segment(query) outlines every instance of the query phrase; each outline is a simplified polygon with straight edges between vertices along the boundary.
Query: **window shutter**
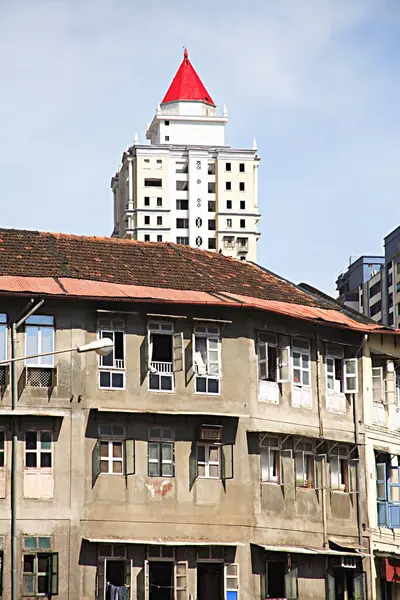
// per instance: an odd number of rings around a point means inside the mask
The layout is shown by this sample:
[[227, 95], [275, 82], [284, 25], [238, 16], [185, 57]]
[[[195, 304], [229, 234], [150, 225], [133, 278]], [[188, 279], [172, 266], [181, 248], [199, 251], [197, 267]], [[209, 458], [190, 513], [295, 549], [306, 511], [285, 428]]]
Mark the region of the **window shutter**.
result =
[[175, 590], [175, 600], [187, 600], [187, 579], [188, 563], [185, 561], [175, 562], [174, 568]]
[[224, 444], [221, 448], [221, 479], [224, 480], [229, 479], [233, 479], [233, 444]]
[[336, 600], [335, 587], [335, 577], [333, 571], [327, 571], [326, 585], [327, 591], [327, 595], [326, 593], [327, 600]]
[[97, 569], [96, 586], [96, 600], [104, 600], [105, 596], [105, 586], [106, 584], [105, 577], [107, 561], [106, 559], [99, 561]]
[[363, 572], [359, 573], [355, 573], [353, 582], [354, 584], [354, 597], [358, 600], [365, 600], [366, 596], [366, 591], [365, 574], [366, 573]]
[[100, 461], [101, 463], [100, 454], [100, 440], [99, 438], [96, 442], [94, 447], [92, 451], [92, 486], [93, 488], [99, 475], [101, 470], [101, 466]]
[[325, 454], [315, 455], [315, 490], [323, 490], [326, 486], [326, 468], [325, 466], [327, 462], [327, 458]]
[[387, 488], [386, 463], [377, 463], [376, 468], [377, 492], [377, 499], [381, 501], [387, 501]]
[[293, 476], [294, 472], [292, 458], [293, 460], [293, 453], [292, 449], [281, 450], [281, 455], [280, 466], [281, 466], [280, 481], [281, 485], [293, 484]]
[[349, 459], [348, 466], [349, 464], [349, 492], [350, 494], [354, 493], [355, 494], [359, 493], [358, 482], [358, 477], [357, 475], [358, 471], [359, 459]]
[[189, 490], [191, 490], [194, 484], [194, 483], [198, 476], [198, 472], [197, 451], [197, 444], [196, 442], [192, 442], [191, 452], [189, 458], [189, 486], [190, 484]]
[[55, 366], [52, 370], [52, 372], [51, 377], [52, 375], [51, 384], [51, 389], [54, 389], [58, 384], [58, 366]]
[[147, 335], [147, 343], [146, 348], [147, 362], [147, 366], [148, 370], [150, 370], [152, 358], [152, 335], [150, 330], [148, 328]]
[[239, 600], [239, 565], [234, 563], [224, 565], [225, 595], [225, 600]]
[[266, 342], [262, 338], [262, 334], [258, 334], [257, 351], [258, 362], [259, 374], [259, 380], [266, 380], [268, 373], [268, 346]]
[[392, 360], [388, 360], [387, 363], [385, 379], [384, 384], [384, 389], [385, 393], [384, 396], [384, 400], [385, 404], [395, 404], [395, 373], [394, 364]]
[[358, 393], [358, 374], [357, 370], [358, 366], [357, 358], [348, 358], [344, 360], [343, 364], [344, 374], [344, 393]]
[[[133, 564], [133, 560], [131, 559], [129, 560], [125, 560], [125, 566], [124, 564], [125, 572], [125, 586], [127, 586], [130, 590], [131, 586], [132, 574]], [[130, 592], [129, 596], [130, 598], [132, 594]]]
[[131, 438], [125, 440], [125, 454], [124, 458], [125, 466], [125, 476], [133, 475], [135, 472], [135, 440]]
[[144, 600], [149, 600], [149, 561], [145, 559], [144, 564]]
[[288, 600], [298, 600], [298, 569], [294, 568], [289, 571], [284, 577], [285, 593], [285, 598]]
[[384, 401], [384, 392], [383, 371], [383, 367], [372, 367], [372, 387], [373, 401], [379, 403]]
[[290, 380], [290, 340], [289, 336], [283, 336], [279, 338], [279, 345], [278, 370], [278, 382], [282, 383], [291, 381]]
[[58, 595], [58, 591], [59, 569], [59, 553], [52, 553], [49, 558], [49, 593], [52, 595]]
[[175, 333], [173, 336], [173, 368], [174, 372], [184, 371], [184, 348], [183, 333]]

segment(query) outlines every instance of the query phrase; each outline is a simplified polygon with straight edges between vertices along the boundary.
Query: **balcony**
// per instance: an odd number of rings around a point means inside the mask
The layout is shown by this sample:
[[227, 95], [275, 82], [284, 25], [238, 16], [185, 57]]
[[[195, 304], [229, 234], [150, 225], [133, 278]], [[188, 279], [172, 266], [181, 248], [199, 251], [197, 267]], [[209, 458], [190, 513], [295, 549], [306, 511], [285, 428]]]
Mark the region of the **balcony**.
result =
[[150, 371], [153, 373], [162, 374], [172, 374], [173, 372], [173, 364], [174, 363], [170, 362], [151, 361]]

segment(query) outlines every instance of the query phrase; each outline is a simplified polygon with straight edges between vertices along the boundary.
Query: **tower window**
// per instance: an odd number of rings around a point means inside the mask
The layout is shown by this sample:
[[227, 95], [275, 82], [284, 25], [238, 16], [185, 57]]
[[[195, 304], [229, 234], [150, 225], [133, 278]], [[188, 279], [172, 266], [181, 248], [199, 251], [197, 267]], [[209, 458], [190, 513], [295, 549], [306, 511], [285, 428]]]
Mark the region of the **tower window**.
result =
[[225, 187], [225, 188], [227, 191], [231, 191], [232, 187], [231, 189], [231, 182], [229, 181], [227, 181]]
[[232, 209], [232, 200], [227, 200], [226, 204], [226, 208], [228, 209]]
[[177, 210], [188, 210], [188, 200], [176, 200], [176, 206]]
[[215, 219], [209, 219], [208, 222], [208, 229], [212, 231], [214, 231], [216, 228], [216, 223]]
[[208, 241], [208, 249], [213, 250], [217, 249], [216, 248], [216, 239], [214, 238], [209, 238]]
[[165, 141], [169, 141], [170, 137], [169, 139], [169, 136], [165, 136]]
[[149, 234], [145, 234], [144, 239], [144, 241], [149, 242], [150, 240], [150, 236]]
[[147, 215], [144, 217], [144, 221], [145, 225], [150, 225], [150, 217], [151, 216]]
[[246, 206], [245, 205], [245, 201], [241, 200], [243, 201], [240, 201], [240, 208], [241, 210], [245, 210]]
[[241, 228], [245, 228], [246, 227], [245, 220], [246, 219], [240, 219], [240, 226]]
[[230, 218], [226, 220], [226, 224], [227, 228], [232, 228], [232, 218], [231, 220]]
[[245, 191], [245, 184], [244, 182], [240, 182], [239, 185], [239, 191]]
[[162, 225], [162, 216], [157, 216], [157, 225]]
[[161, 242], [163, 241], [162, 236], [163, 235], [157, 235], [157, 242]]
[[157, 206], [160, 207], [162, 206], [162, 199], [163, 198], [159, 197], [157, 199]]
[[168, 120], [165, 121], [165, 126], [169, 126], [170, 125], [170, 121]]
[[225, 166], [226, 171], [230, 172], [231, 170], [231, 163], [229, 162], [227, 162]]
[[245, 171], [245, 163], [239, 163], [239, 172], [244, 173]]
[[144, 204], [145, 206], [149, 206], [150, 204], [150, 197], [144, 197]]

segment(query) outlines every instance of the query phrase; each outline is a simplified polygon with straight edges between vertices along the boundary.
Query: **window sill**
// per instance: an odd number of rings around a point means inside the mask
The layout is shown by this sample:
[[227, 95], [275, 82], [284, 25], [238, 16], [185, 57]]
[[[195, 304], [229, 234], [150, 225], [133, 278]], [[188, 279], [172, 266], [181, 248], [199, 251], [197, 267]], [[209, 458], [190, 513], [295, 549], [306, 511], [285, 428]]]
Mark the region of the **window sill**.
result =
[[199, 392], [195, 390], [195, 394], [197, 395], [210, 396], [214, 396], [221, 397], [221, 393], [219, 392]]

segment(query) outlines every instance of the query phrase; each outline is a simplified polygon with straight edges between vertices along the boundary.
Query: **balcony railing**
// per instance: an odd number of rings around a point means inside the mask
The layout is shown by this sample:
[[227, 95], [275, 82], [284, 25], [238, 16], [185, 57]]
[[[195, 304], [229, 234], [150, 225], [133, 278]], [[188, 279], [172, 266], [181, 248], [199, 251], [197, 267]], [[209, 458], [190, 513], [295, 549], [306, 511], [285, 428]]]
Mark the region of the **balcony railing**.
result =
[[164, 374], [172, 374], [173, 372], [173, 364], [174, 363], [170, 362], [151, 361], [151, 370], [155, 373]]

